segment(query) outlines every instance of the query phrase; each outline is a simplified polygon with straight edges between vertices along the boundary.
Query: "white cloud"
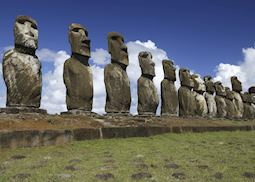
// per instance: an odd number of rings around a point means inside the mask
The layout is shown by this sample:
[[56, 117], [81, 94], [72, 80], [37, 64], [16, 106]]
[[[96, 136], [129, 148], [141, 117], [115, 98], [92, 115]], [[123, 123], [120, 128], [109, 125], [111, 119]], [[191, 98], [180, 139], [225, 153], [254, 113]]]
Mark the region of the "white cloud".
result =
[[97, 49], [93, 52], [91, 52], [91, 58], [92, 58], [94, 63], [98, 65], [104, 65], [110, 62], [110, 53], [109, 55], [108, 51], [105, 50], [101, 48], [99, 49]]
[[242, 50], [244, 56], [244, 60], [238, 64], [236, 65], [227, 64], [221, 63], [216, 67], [216, 75], [214, 79], [216, 81], [220, 81], [226, 86], [231, 87], [230, 77], [233, 76], [237, 76], [240, 81], [242, 82], [244, 92], [245, 91], [247, 91], [249, 87], [255, 85], [255, 79], [254, 81], [255, 74], [254, 69], [255, 71], [255, 48], [247, 48]]
[[70, 56], [64, 51], [59, 51], [57, 52], [46, 49], [42, 49], [38, 51], [38, 56], [41, 62], [52, 62], [54, 66], [54, 70], [50, 70], [42, 76], [43, 78], [42, 98], [41, 101], [41, 108], [47, 109], [48, 113], [58, 113], [66, 110], [66, 106], [65, 101], [66, 90], [65, 86], [63, 82], [63, 67], [65, 60], [69, 58]]

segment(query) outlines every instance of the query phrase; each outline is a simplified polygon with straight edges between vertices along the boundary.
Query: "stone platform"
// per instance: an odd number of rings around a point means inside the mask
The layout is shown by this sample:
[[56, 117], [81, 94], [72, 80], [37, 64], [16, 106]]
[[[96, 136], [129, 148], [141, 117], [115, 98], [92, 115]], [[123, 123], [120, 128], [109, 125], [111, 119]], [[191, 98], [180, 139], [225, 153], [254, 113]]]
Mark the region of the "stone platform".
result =
[[221, 131], [255, 131], [255, 120], [243, 121], [245, 120], [225, 120], [201, 118], [190, 118], [168, 117], [160, 117], [122, 116], [118, 115], [112, 116], [108, 115], [104, 116], [97, 115], [95, 116], [68, 114], [58, 115], [36, 114], [27, 113], [17, 114], [6, 114], [0, 113], [0, 148], [34, 147], [43, 146], [62, 144], [73, 141], [97, 139], [122, 138], [133, 137], [146, 137], [166, 133], [204, 132]]
[[0, 113], [11, 114], [20, 114], [25, 113], [40, 114], [47, 114], [47, 111], [43, 109], [36, 108], [30, 107], [8, 107], [4, 108], [0, 108]]

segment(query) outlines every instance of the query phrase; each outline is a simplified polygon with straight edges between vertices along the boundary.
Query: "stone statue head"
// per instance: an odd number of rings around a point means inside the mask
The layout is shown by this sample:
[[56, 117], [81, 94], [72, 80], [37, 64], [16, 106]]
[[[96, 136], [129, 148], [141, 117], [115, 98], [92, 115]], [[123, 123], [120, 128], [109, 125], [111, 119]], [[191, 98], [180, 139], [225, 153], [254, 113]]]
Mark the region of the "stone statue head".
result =
[[255, 94], [255, 86], [253, 86], [249, 88], [248, 91], [250, 94]]
[[192, 77], [194, 83], [194, 87], [193, 90], [201, 94], [205, 92], [206, 90], [206, 88], [204, 82], [198, 74], [194, 74], [190, 77]]
[[239, 93], [242, 91], [242, 84], [238, 79], [236, 76], [232, 76], [231, 78], [232, 90]]
[[214, 83], [211, 76], [208, 75], [204, 77], [205, 87], [206, 85], [206, 91], [211, 94], [214, 94], [215, 90]]
[[73, 53], [74, 53], [85, 56], [90, 57], [90, 41], [88, 38], [88, 32], [85, 27], [79, 24], [73, 23], [69, 26], [69, 33], [68, 31], [69, 38], [69, 42], [71, 46], [72, 52]]
[[216, 92], [216, 95], [224, 97], [226, 96], [225, 88], [220, 81], [218, 81], [214, 83], [215, 88]]
[[126, 66], [128, 66], [129, 62], [128, 56], [127, 47], [124, 43], [124, 39], [122, 35], [116, 32], [109, 32], [108, 35], [108, 51], [111, 55], [111, 59], [114, 63], [115, 62], [122, 64]]
[[140, 65], [142, 71], [142, 75], [148, 76], [153, 78], [155, 75], [155, 71], [154, 66], [155, 68], [155, 64], [152, 60], [152, 54], [150, 52], [142, 51], [144, 52], [140, 52], [138, 56], [139, 61], [139, 65]]
[[241, 94], [242, 99], [244, 103], [250, 103], [248, 104], [253, 103], [252, 95], [247, 92], [243, 92], [245, 93]]
[[163, 60], [162, 62], [164, 73], [164, 78], [174, 82], [175, 80], [176, 82], [176, 72], [175, 74], [176, 69], [174, 65], [173, 61], [169, 60]]
[[192, 88], [194, 87], [194, 83], [192, 78], [191, 77], [190, 72], [189, 70], [185, 68], [181, 68], [179, 71], [179, 75], [181, 86], [185, 86], [191, 89]]
[[25, 16], [18, 16], [16, 19], [14, 27], [14, 34], [15, 42], [15, 46], [19, 46], [36, 50], [38, 47], [38, 35], [37, 22], [33, 19], [31, 17]]
[[230, 90], [230, 88], [229, 87], [225, 87], [226, 97], [227, 99], [232, 100], [234, 99], [234, 92]]

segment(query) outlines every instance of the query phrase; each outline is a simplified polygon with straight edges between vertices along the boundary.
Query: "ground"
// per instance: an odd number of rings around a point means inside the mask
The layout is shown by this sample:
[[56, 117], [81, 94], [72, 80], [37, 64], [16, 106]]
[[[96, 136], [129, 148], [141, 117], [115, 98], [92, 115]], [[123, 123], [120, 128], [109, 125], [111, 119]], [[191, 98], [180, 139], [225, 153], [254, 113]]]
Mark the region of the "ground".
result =
[[238, 131], [236, 132], [221, 132], [199, 133], [167, 134], [144, 138], [110, 139], [73, 142], [63, 145], [31, 148], [9, 149], [4, 149], [0, 150], [0, 181], [30, 181], [34, 182], [41, 181], [89, 181], [106, 181], [123, 182], [136, 181], [157, 182], [180, 181], [196, 182], [213, 181], [239, 182], [246, 181], [255, 181], [255, 131], [245, 132]]

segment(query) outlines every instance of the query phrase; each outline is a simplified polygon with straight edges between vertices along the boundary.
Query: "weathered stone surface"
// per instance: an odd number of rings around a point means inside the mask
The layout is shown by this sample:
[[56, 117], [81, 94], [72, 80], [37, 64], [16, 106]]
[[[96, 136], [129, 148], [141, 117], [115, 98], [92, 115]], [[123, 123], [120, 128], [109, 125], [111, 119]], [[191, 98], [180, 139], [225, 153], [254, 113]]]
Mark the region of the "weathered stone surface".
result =
[[141, 68], [142, 72], [141, 76], [138, 80], [138, 114], [141, 115], [155, 115], [158, 106], [159, 100], [157, 93], [157, 90], [152, 80], [155, 75], [155, 68], [154, 70], [155, 65], [152, 60], [152, 56], [150, 52], [140, 52], [138, 57], [139, 59], [139, 64]]
[[7, 100], [6, 105], [9, 107], [31, 107], [38, 108], [40, 107], [41, 93], [42, 84], [41, 69], [41, 65], [35, 53], [38, 43], [38, 36], [37, 23], [32, 18], [25, 16], [18, 16], [16, 19], [14, 28], [15, 44], [15, 48], [8, 51], [4, 54], [3, 61], [3, 75], [5, 83], [7, 87]]
[[253, 86], [248, 89], [250, 96], [251, 94], [252, 104], [251, 105], [254, 111], [254, 116], [253, 116], [255, 119], [255, 86]]
[[88, 60], [90, 56], [90, 41], [88, 38], [88, 33], [85, 27], [81, 25], [77, 24], [71, 24], [69, 27], [69, 41], [72, 50], [72, 54], [71, 58], [67, 59], [64, 64], [64, 70], [63, 77], [66, 88], [66, 102], [68, 110], [72, 110], [76, 109], [86, 111], [92, 111], [93, 91], [93, 84], [92, 71], [89, 65]]
[[242, 118], [244, 110], [243, 102], [241, 97], [240, 93], [233, 91], [234, 96], [234, 100], [233, 100], [236, 110], [236, 114], [237, 118]]
[[254, 117], [255, 111], [253, 106], [252, 105], [253, 101], [252, 99], [252, 95], [247, 92], [243, 93], [245, 94], [241, 94], [241, 95], [243, 102], [244, 109], [243, 116], [242, 118], [245, 119], [253, 119]]
[[215, 98], [217, 109], [217, 117], [221, 118], [225, 118], [227, 113], [226, 108], [226, 104], [225, 100], [226, 94], [225, 89], [221, 82], [217, 81], [219, 82], [215, 82], [215, 86], [216, 94]]
[[189, 70], [184, 68], [182, 68], [179, 70], [179, 74], [181, 85], [181, 86], [178, 91], [179, 107], [179, 116], [193, 116], [195, 115], [196, 107], [196, 103], [193, 91], [190, 90], [194, 87], [194, 83], [191, 77]]
[[208, 111], [207, 116], [212, 118], [216, 116], [217, 112], [217, 108], [215, 99], [214, 95], [211, 94], [207, 92], [205, 93], [205, 97], [207, 105]]
[[0, 108], [0, 113], [13, 114], [29, 113], [34, 114], [47, 114], [47, 111], [43, 109], [36, 108], [30, 107], [7, 107], [5, 108]]
[[175, 71], [176, 69], [172, 61], [168, 60], [163, 60], [162, 62], [164, 73], [164, 78], [161, 83], [161, 98], [162, 102], [161, 109], [161, 115], [172, 115], [177, 116], [178, 114], [178, 96], [174, 82], [176, 81], [176, 76]]
[[204, 79], [205, 84], [206, 88], [205, 99], [206, 99], [208, 111], [207, 116], [213, 118], [211, 117], [215, 117], [217, 113], [217, 108], [214, 96], [215, 91], [214, 84], [214, 83], [211, 76], [207, 75], [209, 76], [205, 76]]
[[244, 110], [243, 102], [240, 94], [242, 90], [242, 84], [238, 79], [236, 76], [232, 76], [231, 79], [232, 89], [234, 92], [234, 101], [233, 101], [237, 110], [237, 118], [242, 118]]
[[226, 95], [226, 100], [225, 98], [226, 106], [226, 118], [230, 119], [234, 119], [237, 118], [237, 113], [235, 105], [233, 101], [234, 99], [234, 95], [233, 91], [229, 91], [231, 90], [227, 87], [225, 87]]
[[236, 76], [232, 76], [231, 78], [232, 90], [238, 93], [240, 93], [242, 90], [242, 84], [238, 79]]
[[255, 86], [253, 86], [249, 88], [248, 91], [251, 95], [252, 93], [255, 94]]
[[129, 64], [127, 48], [124, 42], [123, 36], [118, 33], [114, 32], [110, 32], [108, 35], [108, 50], [111, 55], [111, 63], [106, 66], [104, 70], [104, 79], [106, 90], [106, 102], [105, 111], [108, 113], [129, 113], [131, 102], [130, 83], [126, 72], [126, 68]]
[[206, 88], [204, 82], [200, 77], [199, 75], [195, 74], [193, 74], [192, 77], [194, 84], [194, 86], [193, 91], [196, 103], [196, 109], [195, 111], [196, 115], [201, 116], [203, 117], [207, 115], [208, 111], [207, 104], [204, 95], [203, 95], [206, 90]]
[[211, 93], [209, 94], [214, 94], [215, 92], [214, 82], [213, 81], [211, 76], [208, 75], [204, 77], [204, 80], [206, 88], [206, 92]]

